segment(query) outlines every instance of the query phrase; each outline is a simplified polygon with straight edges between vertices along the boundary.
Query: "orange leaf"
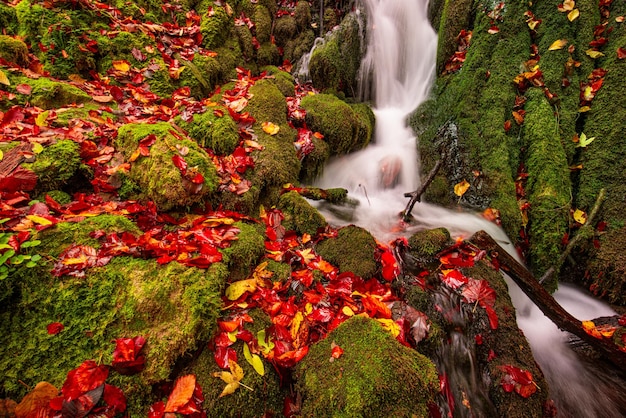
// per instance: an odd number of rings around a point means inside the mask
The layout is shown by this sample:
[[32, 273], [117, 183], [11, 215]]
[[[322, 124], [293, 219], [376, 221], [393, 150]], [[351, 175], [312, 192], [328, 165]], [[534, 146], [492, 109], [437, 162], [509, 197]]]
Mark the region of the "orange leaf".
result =
[[470, 184], [464, 179], [462, 182], [458, 183], [454, 186], [454, 192], [457, 196], [461, 197], [466, 193], [470, 186]]
[[275, 135], [279, 132], [280, 128], [279, 126], [271, 122], [264, 122], [263, 121], [262, 126], [263, 131], [270, 135]]
[[165, 412], [177, 412], [182, 407], [188, 404], [192, 397], [196, 386], [196, 375], [187, 375], [181, 377], [176, 380], [174, 388], [169, 397], [165, 408]]
[[49, 404], [51, 399], [55, 398], [58, 394], [58, 389], [49, 383], [44, 381], [43, 382], [39, 382], [31, 392], [25, 396], [15, 409], [15, 416], [20, 417], [44, 417], [49, 416], [52, 411]]
[[128, 61], [124, 60], [114, 60], [112, 63], [113, 67], [118, 71], [125, 73], [129, 71], [131, 67], [130, 63]]

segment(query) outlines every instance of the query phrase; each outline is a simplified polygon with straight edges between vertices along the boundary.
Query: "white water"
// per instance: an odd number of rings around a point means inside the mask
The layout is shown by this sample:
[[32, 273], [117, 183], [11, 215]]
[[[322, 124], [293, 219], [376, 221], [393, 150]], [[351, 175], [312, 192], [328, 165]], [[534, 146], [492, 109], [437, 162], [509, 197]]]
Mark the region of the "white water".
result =
[[[332, 225], [356, 224], [370, 230], [380, 241], [389, 241], [401, 235], [408, 236], [416, 230], [445, 227], [455, 236], [467, 237], [479, 230], [485, 230], [512, 254], [517, 255], [508, 238], [499, 227], [474, 214], [449, 210], [425, 203], [418, 203], [413, 210], [415, 221], [409, 226], [399, 221], [399, 213], [405, 208], [407, 201], [403, 194], [417, 189], [419, 182], [419, 171], [416, 138], [407, 123], [407, 118], [428, 95], [435, 69], [436, 35], [427, 19], [428, 0], [363, 0], [368, 22], [368, 50], [361, 69], [363, 87], [370, 88], [373, 93], [376, 128], [374, 143], [362, 151], [338, 158], [329, 164], [317, 186], [326, 188], [343, 187], [349, 191], [349, 196], [360, 201], [358, 206], [337, 216], [337, 211], [321, 206], [321, 210]], [[596, 377], [592, 372], [595, 367], [584, 368], [566, 343], [566, 335], [539, 311], [512, 281], [508, 280], [511, 297], [517, 310], [518, 324], [528, 338], [537, 361], [544, 371], [561, 417], [607, 417], [622, 416], [619, 407], [624, 400], [608, 399], [605, 393], [611, 391], [621, 393], [609, 376]], [[616, 314], [611, 309], [576, 289], [564, 286], [554, 296], [565, 308], [581, 320]], [[381, 187], [381, 164], [391, 160], [400, 162], [401, 168], [397, 181], [389, 187]]]

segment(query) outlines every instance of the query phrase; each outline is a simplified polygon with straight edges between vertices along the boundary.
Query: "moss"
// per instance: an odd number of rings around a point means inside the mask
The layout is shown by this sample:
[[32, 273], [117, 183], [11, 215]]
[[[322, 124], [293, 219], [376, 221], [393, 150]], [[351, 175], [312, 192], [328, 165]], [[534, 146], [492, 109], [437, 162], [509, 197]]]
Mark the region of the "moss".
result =
[[[216, 363], [212, 352], [205, 350], [195, 362], [185, 372], [196, 374], [199, 383], [203, 389], [205, 399], [203, 407], [210, 411], [211, 416], [230, 417], [235, 416], [243, 418], [255, 418], [268, 415], [278, 416], [282, 410], [284, 395], [280, 387], [280, 378], [270, 363], [263, 359], [265, 374], [261, 377], [245, 359], [243, 352], [243, 341], [239, 340], [231, 346], [237, 353], [238, 363], [242, 368], [244, 373], [242, 383], [254, 390], [252, 392], [242, 386], [232, 394], [221, 398], [219, 396], [225, 385], [221, 380], [213, 376], [213, 373], [221, 371]], [[245, 327], [256, 336], [257, 332], [272, 325], [270, 318], [259, 309], [255, 309], [249, 312], [254, 322]]]
[[[115, 143], [118, 148], [124, 155], [128, 159], [136, 149], [140, 140], [151, 134], [156, 135], [157, 140], [150, 148], [150, 157], [141, 157], [132, 163], [129, 177], [139, 185], [146, 196], [155, 202], [160, 210], [166, 210], [176, 207], [188, 207], [200, 202], [216, 189], [218, 183], [216, 169], [209, 157], [196, 143], [188, 139], [179, 140], [169, 132], [174, 128], [168, 123], [163, 122], [154, 124], [131, 123], [120, 127]], [[189, 152], [183, 157], [187, 164], [187, 173], [192, 174], [196, 172], [204, 176], [204, 182], [198, 185], [190, 182], [174, 164], [172, 158], [176, 155], [180, 155], [175, 145], [188, 148]]]
[[278, 47], [274, 44], [270, 42], [262, 43], [260, 47], [257, 51], [256, 63], [260, 66], [266, 66], [270, 65], [273, 66], [281, 64], [280, 53]]
[[72, 85], [66, 83], [54, 81], [47, 78], [42, 77], [29, 83], [32, 87], [31, 99], [30, 100], [33, 105], [46, 109], [54, 109], [64, 107], [73, 104], [78, 104], [90, 102], [92, 97], [80, 89]]
[[175, 82], [169, 75], [168, 67], [163, 60], [159, 58], [155, 58], [150, 61], [150, 68], [155, 68], [146, 73], [146, 82], [151, 89], [149, 90], [160, 97], [171, 97], [174, 90], [176, 89]]
[[290, 15], [285, 15], [276, 19], [274, 26], [274, 31], [275, 41], [278, 47], [282, 47], [291, 39], [295, 36], [298, 29], [295, 17]]
[[263, 122], [268, 121], [277, 124], [282, 127], [287, 121], [287, 107], [284, 96], [271, 80], [264, 79], [256, 82], [250, 89], [251, 98], [245, 110], [249, 112], [255, 118], [257, 122]]
[[302, 167], [300, 173], [300, 178], [302, 181], [311, 182], [318, 178], [322, 173], [330, 155], [330, 147], [324, 140], [313, 137], [312, 141], [314, 146], [314, 148], [312, 152], [306, 155], [302, 161]]
[[[415, 351], [400, 344], [374, 320], [364, 317], [354, 317], [345, 322], [329, 334], [326, 339], [313, 345], [308, 354], [296, 369], [297, 387], [303, 397], [302, 416], [353, 417], [393, 416], [398, 417], [428, 417], [428, 406], [439, 386], [436, 368], [427, 358]], [[330, 362], [332, 342], [344, 349], [342, 356]]]
[[47, 10], [38, 4], [34, 4], [29, 0], [23, 0], [16, 5], [15, 6], [15, 11], [19, 28], [18, 33], [21, 36], [25, 37], [27, 41], [31, 42], [35, 40], [37, 36], [41, 34], [51, 25], [53, 17], [53, 13]]
[[473, 5], [473, 0], [441, 0], [440, 16], [437, 25], [432, 27], [438, 28], [437, 70], [439, 74], [443, 71], [445, 62], [452, 56], [457, 49], [457, 37], [461, 30], [470, 28], [470, 9]]
[[0, 57], [8, 62], [17, 64], [21, 66], [26, 66], [28, 63], [28, 48], [24, 42], [7, 35], [0, 35]]
[[272, 16], [268, 10], [268, 8], [263, 5], [259, 4], [255, 9], [254, 15], [252, 17], [253, 22], [255, 23], [256, 31], [256, 38], [260, 44], [268, 43], [270, 40], [272, 32]]
[[37, 189], [43, 191], [55, 190], [61, 188], [68, 182], [77, 171], [81, 163], [80, 154], [80, 147], [76, 142], [69, 140], [61, 140], [50, 146], [46, 147], [42, 153], [38, 155], [36, 161], [31, 164], [24, 164], [25, 167], [30, 169], [38, 175]]
[[[64, 127], [69, 127], [72, 121], [76, 119], [90, 119], [90, 112], [95, 111], [99, 113], [99, 117], [106, 119], [117, 120], [117, 115], [106, 111], [101, 111], [101, 106], [93, 102], [87, 102], [83, 105], [74, 107], [66, 107], [59, 109], [55, 109], [56, 117], [52, 122], [54, 125]], [[114, 103], [111, 107], [115, 107]]]
[[191, 138], [192, 138], [202, 147], [212, 149], [217, 155], [227, 155], [231, 154], [239, 143], [239, 134], [237, 125], [225, 109], [221, 109], [225, 114], [220, 117], [216, 116], [211, 109], [201, 114], [194, 114], [192, 119], [189, 123], [179, 120], [178, 124], [186, 130]]
[[525, 107], [527, 111], [524, 124], [525, 128], [524, 134], [527, 139], [527, 162], [528, 178], [526, 189], [531, 207], [529, 214], [529, 234], [531, 238], [530, 259], [531, 267], [537, 277], [541, 276], [558, 258], [561, 252], [560, 239], [566, 233], [569, 222], [569, 212], [571, 196], [571, 189], [567, 159], [557, 131], [549, 126], [555, 126], [556, 122], [554, 111], [541, 91], [533, 90], [527, 93], [529, 98]]
[[450, 234], [446, 228], [437, 228], [435, 229], [418, 231], [409, 238], [409, 247], [411, 251], [415, 252], [418, 257], [432, 257], [444, 249], [448, 245], [450, 244]]
[[310, 129], [322, 133], [330, 148], [331, 155], [340, 155], [363, 148], [368, 144], [374, 129], [374, 119], [371, 110], [365, 105], [357, 105], [353, 107], [332, 95], [322, 94], [305, 96], [300, 103], [306, 111], [306, 122]]
[[213, 6], [214, 15], [208, 16], [205, 11], [201, 12], [202, 19], [200, 28], [203, 38], [203, 45], [205, 48], [213, 50], [222, 46], [230, 35], [231, 27], [233, 22], [231, 18], [227, 13], [224, 7], [218, 6]]
[[365, 229], [352, 225], [339, 229], [337, 238], [331, 238], [320, 242], [316, 247], [316, 251], [326, 260], [332, 264], [338, 266], [341, 272], [351, 271], [358, 276], [368, 279], [374, 276], [378, 269], [378, 265], [375, 258], [376, 241], [372, 235]]
[[237, 240], [233, 242], [230, 246], [222, 251], [224, 258], [224, 263], [228, 266], [230, 274], [230, 278], [234, 280], [247, 277], [263, 255], [265, 250], [264, 242], [265, 240], [264, 229], [257, 225], [252, 225], [242, 222], [238, 222], [234, 224], [240, 231], [237, 236]]
[[62, 205], [70, 203], [72, 201], [72, 197], [67, 193], [63, 191], [59, 190], [51, 190], [46, 192], [39, 196], [38, 200], [45, 201], [46, 196], [50, 197], [58, 203]]
[[245, 25], [239, 25], [235, 27], [235, 33], [236, 33], [240, 49], [244, 59], [247, 61], [253, 60], [255, 52], [253, 42], [253, 36], [249, 28]]
[[269, 259], [264, 259], [263, 262], [268, 262], [266, 269], [267, 270], [273, 273], [271, 280], [275, 282], [284, 282], [288, 280], [291, 276], [292, 269], [290, 265], [286, 263], [282, 263]]
[[285, 97], [293, 97], [295, 93], [295, 88], [294, 79], [292, 75], [285, 71], [280, 70], [275, 66], [266, 66], [261, 68], [261, 70], [267, 72], [268, 75], [272, 76], [271, 80]]
[[246, 63], [243, 55], [238, 43], [237, 39], [228, 39], [223, 47], [216, 49], [218, 56], [216, 57], [222, 69], [224, 80], [232, 79], [236, 79], [237, 74], [236, 71], [236, 67], [241, 66], [245, 66]]
[[113, 37], [99, 35], [97, 38], [98, 42], [98, 67], [99, 71], [104, 72], [110, 69], [114, 60], [125, 60], [131, 63], [131, 65], [141, 68], [143, 64], [134, 57], [132, 51], [135, 47], [143, 52], [148, 59], [156, 57], [158, 55], [146, 52], [146, 47], [152, 47], [156, 50], [156, 44], [154, 40], [146, 34], [140, 31], [134, 32], [120, 31]]
[[332, 7], [328, 7], [324, 9], [323, 18], [323, 26], [325, 31], [329, 31], [333, 29], [339, 22], [337, 14], [335, 10], [336, 9], [330, 8]]
[[281, 224], [288, 230], [294, 230], [300, 234], [307, 233], [314, 236], [319, 228], [323, 228], [326, 224], [324, 217], [301, 196], [296, 192], [292, 191], [282, 195], [279, 200], [278, 207], [286, 217]]
[[12, 35], [17, 33], [17, 17], [16, 13], [15, 8], [7, 5], [3, 3], [0, 3], [0, 27], [4, 28], [7, 34]]
[[311, 8], [308, 1], [303, 1], [301, 0], [297, 2], [296, 7], [294, 11], [294, 18], [299, 32], [303, 32], [310, 29], [311, 21]]
[[199, 54], [195, 54], [194, 58], [191, 62], [183, 59], [181, 61], [185, 68], [181, 74], [178, 85], [190, 87], [191, 95], [199, 99], [209, 96], [212, 91], [219, 83], [223, 81], [223, 71], [219, 62], [216, 58]]
[[303, 55], [309, 52], [312, 48], [314, 44], [315, 40], [315, 33], [310, 29], [298, 34], [295, 38], [288, 40], [283, 48], [283, 58], [293, 63], [298, 62]]

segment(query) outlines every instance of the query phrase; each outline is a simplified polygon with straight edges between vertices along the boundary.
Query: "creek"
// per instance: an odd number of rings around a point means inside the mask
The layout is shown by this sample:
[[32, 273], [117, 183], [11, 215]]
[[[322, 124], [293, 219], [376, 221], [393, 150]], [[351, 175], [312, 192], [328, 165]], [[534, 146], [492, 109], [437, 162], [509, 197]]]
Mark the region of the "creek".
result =
[[[420, 182], [420, 167], [415, 135], [407, 123], [408, 116], [428, 97], [435, 74], [435, 59], [437, 47], [437, 36], [427, 18], [428, 0], [363, 0], [355, 12], [367, 16], [366, 42], [367, 48], [362, 62], [360, 84], [373, 104], [376, 121], [375, 139], [366, 149], [336, 158], [329, 163], [316, 185], [323, 188], [342, 187], [349, 191], [349, 196], [358, 201], [358, 205], [344, 210], [323, 205], [317, 206], [330, 223], [337, 226], [354, 224], [369, 230], [379, 241], [388, 242], [400, 236], [408, 237], [417, 230], [446, 227], [454, 237], [467, 237], [479, 230], [485, 230], [512, 254], [517, 255], [509, 239], [498, 226], [473, 213], [449, 210], [424, 202], [418, 203], [412, 211], [415, 221], [408, 225], [400, 221], [399, 214], [408, 203], [403, 193], [416, 190]], [[568, 335], [557, 329], [511, 280], [507, 280], [512, 301], [517, 310], [517, 321], [530, 343], [536, 360], [545, 374], [560, 417], [624, 417], [626, 401], [619, 382], [610, 371], [601, 372], [596, 365], [582, 362], [568, 344]], [[576, 288], [562, 285], [554, 296], [569, 312], [581, 320], [616, 315], [609, 307]], [[464, 373], [462, 369], [472, 369], [473, 340], [468, 341], [461, 334], [451, 336], [454, 344], [444, 349], [437, 362], [440, 369]], [[458, 376], [476, 386], [472, 392], [477, 397], [486, 397], [475, 376]], [[474, 416], [494, 416], [488, 399], [481, 411], [474, 410]], [[472, 405], [481, 403], [477, 398]]]

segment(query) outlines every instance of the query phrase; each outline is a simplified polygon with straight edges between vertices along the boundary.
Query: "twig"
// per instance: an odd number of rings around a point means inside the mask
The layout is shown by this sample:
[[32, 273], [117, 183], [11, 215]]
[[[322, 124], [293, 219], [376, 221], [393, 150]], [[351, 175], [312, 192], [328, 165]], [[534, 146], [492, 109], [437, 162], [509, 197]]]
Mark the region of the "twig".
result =
[[540, 285], [550, 278], [569, 256], [571, 252], [581, 239], [586, 235], [581, 232], [593, 227], [591, 225], [599, 210], [599, 209], [605, 198], [605, 189], [601, 189], [590, 214], [587, 220], [573, 239], [570, 240], [564, 251], [556, 262], [555, 266], [551, 266], [542, 276], [539, 280]]
[[409, 197], [411, 198], [408, 203], [406, 208], [402, 213], [403, 220], [406, 222], [410, 221], [411, 215], [412, 210], [416, 202], [421, 201], [421, 196], [426, 190], [437, 174], [443, 163], [443, 159], [439, 159], [436, 163], [429, 173], [429, 174], [424, 183], [416, 191], [404, 194], [405, 197]]

